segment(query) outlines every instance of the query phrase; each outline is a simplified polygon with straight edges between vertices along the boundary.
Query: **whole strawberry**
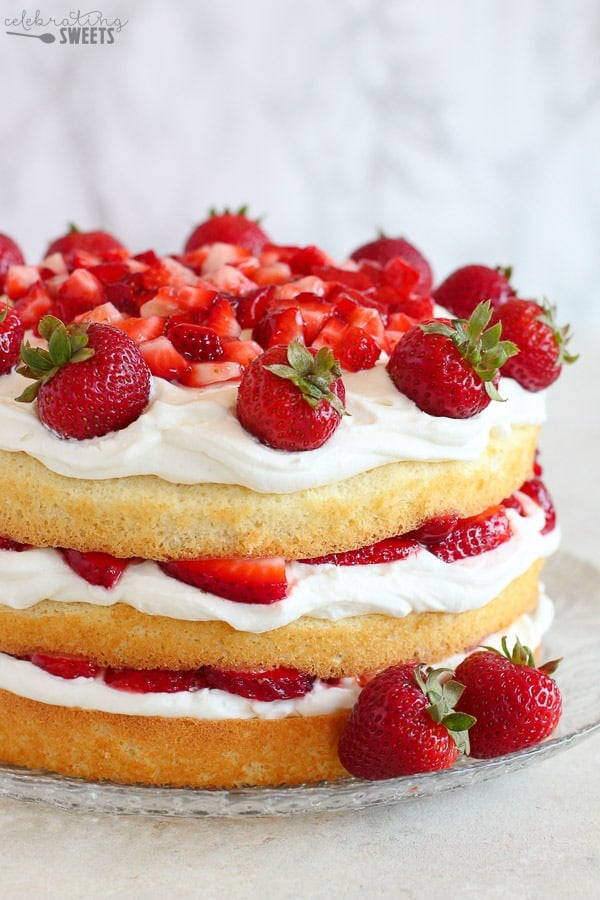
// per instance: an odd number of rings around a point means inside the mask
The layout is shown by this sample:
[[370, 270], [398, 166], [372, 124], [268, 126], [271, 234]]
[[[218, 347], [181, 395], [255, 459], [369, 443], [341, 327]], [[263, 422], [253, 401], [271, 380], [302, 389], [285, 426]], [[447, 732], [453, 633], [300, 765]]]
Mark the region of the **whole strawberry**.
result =
[[497, 324], [487, 329], [492, 314], [491, 305], [487, 302], [478, 305], [468, 319], [438, 319], [412, 326], [395, 346], [387, 365], [387, 371], [398, 390], [410, 398], [422, 410], [430, 415], [454, 418], [469, 418], [482, 411], [493, 399], [501, 399], [496, 388], [500, 368], [517, 349], [511, 342], [500, 340], [501, 327]]
[[188, 253], [206, 244], [218, 242], [227, 243], [243, 247], [255, 255], [259, 255], [265, 245], [269, 242], [269, 238], [257, 222], [247, 217], [247, 207], [243, 206], [236, 213], [226, 209], [221, 213], [211, 210], [208, 219], [196, 226], [186, 241], [184, 251]]
[[420, 251], [412, 244], [403, 238], [392, 238], [381, 234], [379, 238], [356, 249], [350, 256], [354, 261], [368, 260], [384, 266], [394, 258], [399, 258], [420, 274], [414, 289], [420, 294], [428, 294], [431, 290], [433, 283], [433, 276], [430, 264]]
[[19, 247], [12, 238], [4, 234], [0, 233], [0, 294], [3, 293], [5, 277], [8, 270], [12, 265], [21, 265], [25, 262], [23, 254]]
[[0, 312], [0, 375], [4, 375], [11, 371], [20, 358], [19, 350], [24, 334], [24, 328], [18, 313], [12, 308], [7, 305]]
[[494, 308], [498, 307], [515, 294], [510, 282], [512, 272], [511, 268], [492, 268], [482, 265], [473, 264], [462, 267], [450, 274], [432, 293], [437, 303], [458, 317], [468, 318], [479, 303], [489, 300]]
[[515, 298], [504, 303], [494, 314], [494, 321], [501, 322], [503, 335], [515, 343], [519, 350], [518, 355], [508, 360], [503, 368], [503, 374], [514, 379], [527, 390], [535, 392], [546, 388], [559, 377], [563, 363], [572, 363], [578, 358], [567, 351], [567, 344], [570, 338], [569, 325], [562, 328], [555, 326], [555, 308], [547, 304], [540, 305], [532, 301]]
[[16, 400], [29, 403], [37, 397], [39, 417], [43, 424], [61, 438], [74, 438], [78, 440], [97, 437], [124, 428], [139, 417], [150, 400], [151, 373], [133, 340], [123, 332], [111, 326], [97, 323], [70, 324], [67, 329], [61, 321], [52, 316], [44, 316], [39, 323], [39, 334], [48, 341], [48, 350], [31, 347], [27, 341], [21, 346], [21, 355], [24, 365], [18, 369], [19, 373], [34, 380]]
[[464, 752], [468, 750], [468, 730], [473, 722], [472, 717], [455, 713], [453, 709], [462, 692], [462, 686], [453, 680], [442, 681], [447, 670], [425, 670], [420, 666], [405, 664], [391, 667], [380, 673], [363, 688], [340, 737], [338, 749], [340, 761], [349, 772], [359, 778], [377, 780], [439, 770], [450, 767], [456, 759], [460, 750]]
[[550, 675], [557, 668], [558, 660], [536, 668], [533, 654], [517, 640], [512, 653], [508, 650], [506, 639], [502, 641], [503, 653], [490, 649], [485, 649], [471, 654], [457, 667], [455, 677], [466, 687], [456, 709], [476, 717], [476, 721], [469, 733], [471, 747], [470, 754], [476, 758], [490, 758], [517, 751], [540, 742], [556, 729], [562, 710], [562, 699], [559, 689]]
[[113, 260], [127, 257], [128, 253], [122, 243], [111, 234], [102, 230], [80, 231], [73, 223], [67, 233], [51, 242], [46, 251], [45, 257], [55, 253], [60, 253], [68, 257], [73, 254], [81, 252], [87, 253], [105, 260]]
[[340, 376], [341, 370], [330, 349], [324, 346], [318, 352], [308, 349], [297, 340], [288, 346], [276, 345], [254, 359], [243, 374], [238, 392], [237, 413], [241, 425], [263, 443], [275, 448], [290, 451], [304, 451], [318, 448], [331, 436], [338, 426], [344, 413], [345, 388]]

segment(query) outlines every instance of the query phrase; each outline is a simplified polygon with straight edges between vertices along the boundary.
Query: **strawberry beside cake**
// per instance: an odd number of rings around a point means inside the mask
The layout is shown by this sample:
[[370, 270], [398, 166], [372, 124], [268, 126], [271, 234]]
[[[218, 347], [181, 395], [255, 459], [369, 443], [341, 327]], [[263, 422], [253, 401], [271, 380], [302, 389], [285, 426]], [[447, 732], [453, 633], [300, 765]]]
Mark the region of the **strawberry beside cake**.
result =
[[554, 512], [536, 456], [537, 437], [545, 416], [544, 391], [569, 358], [566, 331], [555, 328], [549, 308], [516, 297], [507, 272], [472, 265], [456, 272], [435, 290], [428, 260], [404, 239], [381, 238], [336, 264], [321, 248], [277, 245], [243, 211], [212, 216], [193, 231], [180, 254], [131, 253], [107, 232], [72, 232], [53, 242], [38, 266], [11, 257], [0, 270], [4, 290], [0, 318], [0, 762], [95, 780], [194, 787], [294, 784], [346, 776], [338, 751], [338, 739], [363, 687], [384, 669], [408, 663], [451, 664], [473, 648], [512, 635], [536, 648], [552, 619], [552, 605], [540, 589], [539, 571], [559, 542]]

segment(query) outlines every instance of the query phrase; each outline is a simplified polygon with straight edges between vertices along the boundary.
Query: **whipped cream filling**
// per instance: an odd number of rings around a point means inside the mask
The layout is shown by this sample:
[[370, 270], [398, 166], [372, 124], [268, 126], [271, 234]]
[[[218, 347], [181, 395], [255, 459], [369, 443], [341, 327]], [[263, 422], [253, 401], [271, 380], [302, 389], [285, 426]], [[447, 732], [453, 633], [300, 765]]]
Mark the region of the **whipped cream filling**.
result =
[[[247, 719], [253, 718], [279, 719], [291, 716], [314, 716], [331, 714], [337, 711], [352, 708], [360, 692], [360, 687], [354, 678], [346, 678], [334, 686], [317, 680], [309, 693], [299, 698], [268, 702], [252, 700], [216, 689], [205, 688], [195, 692], [159, 693], [139, 694], [117, 690], [106, 685], [101, 677], [66, 679], [53, 675], [27, 661], [0, 653], [0, 688], [21, 697], [50, 705], [136, 716], [158, 716], [168, 718], [189, 718], [203, 720]], [[502, 636], [507, 636], [510, 647], [518, 635], [522, 643], [533, 648], [538, 647], [544, 634], [549, 628], [553, 619], [553, 604], [541, 591], [539, 605], [534, 612], [520, 617], [509, 629], [485, 639], [484, 644], [500, 648]], [[462, 656], [438, 663], [444, 666], [455, 666]]]
[[0, 450], [25, 453], [55, 472], [72, 478], [103, 479], [152, 474], [170, 482], [188, 484], [201, 482], [240, 485], [262, 493], [287, 493], [334, 483], [380, 466], [404, 460], [433, 461], [476, 459], [484, 450], [492, 434], [507, 435], [512, 426], [542, 424], [545, 420], [545, 394], [526, 392], [512, 379], [501, 379], [499, 390], [506, 402], [492, 402], [482, 413], [467, 420], [428, 416], [395, 388], [382, 362], [371, 369], [343, 375], [348, 413], [333, 436], [319, 449], [302, 452], [285, 452], [265, 446], [242, 428], [235, 414], [237, 383], [231, 382], [200, 389], [186, 388], [155, 377], [151, 402], [145, 412], [128, 427], [96, 439], [80, 441], [60, 439], [44, 427], [38, 418], [35, 404], [14, 402], [29, 381], [14, 371], [0, 379]]
[[451, 563], [445, 563], [423, 548], [404, 559], [389, 563], [348, 566], [329, 564], [312, 565], [293, 562], [285, 564], [290, 592], [285, 599], [269, 605], [240, 603], [219, 597], [166, 575], [156, 563], [149, 561], [130, 564], [117, 584], [111, 590], [89, 584], [69, 567], [58, 552], [52, 549], [0, 550], [1, 604], [16, 609], [26, 609], [38, 603], [41, 598], [58, 602], [83, 602], [103, 607], [123, 602], [143, 613], [191, 621], [223, 621], [239, 631], [262, 633], [284, 626], [304, 616], [332, 620], [373, 613], [402, 617], [412, 612], [438, 611], [459, 613], [482, 606], [491, 600], [538, 559], [548, 556], [558, 547], [559, 528], [543, 536], [544, 513], [534, 501], [523, 493], [517, 493], [525, 512], [522, 516], [512, 509], [507, 509], [513, 535], [508, 541], [491, 551]]

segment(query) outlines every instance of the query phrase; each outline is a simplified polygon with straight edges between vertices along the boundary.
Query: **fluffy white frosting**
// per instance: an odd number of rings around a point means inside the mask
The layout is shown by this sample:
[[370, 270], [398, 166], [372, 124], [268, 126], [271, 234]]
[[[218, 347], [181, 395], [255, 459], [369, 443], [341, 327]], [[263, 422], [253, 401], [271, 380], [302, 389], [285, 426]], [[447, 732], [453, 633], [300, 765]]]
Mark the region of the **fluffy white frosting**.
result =
[[395, 388], [382, 363], [371, 369], [343, 375], [349, 416], [345, 416], [336, 432], [320, 449], [302, 452], [285, 452], [268, 448], [242, 429], [235, 414], [237, 384], [232, 382], [201, 389], [186, 388], [155, 377], [152, 399], [146, 411], [126, 429], [86, 441], [62, 440], [46, 429], [38, 419], [35, 405], [14, 402], [28, 381], [15, 372], [0, 378], [0, 450], [25, 452], [55, 472], [72, 478], [101, 479], [148, 474], [176, 483], [204, 482], [242, 485], [262, 493], [285, 493], [332, 483], [385, 464], [403, 460], [468, 460], [477, 458], [487, 445], [491, 433], [507, 434], [510, 425], [541, 424], [545, 419], [545, 394], [527, 392], [511, 379], [501, 379], [500, 392], [507, 402], [492, 402], [482, 413], [470, 419], [436, 418], [425, 413]]

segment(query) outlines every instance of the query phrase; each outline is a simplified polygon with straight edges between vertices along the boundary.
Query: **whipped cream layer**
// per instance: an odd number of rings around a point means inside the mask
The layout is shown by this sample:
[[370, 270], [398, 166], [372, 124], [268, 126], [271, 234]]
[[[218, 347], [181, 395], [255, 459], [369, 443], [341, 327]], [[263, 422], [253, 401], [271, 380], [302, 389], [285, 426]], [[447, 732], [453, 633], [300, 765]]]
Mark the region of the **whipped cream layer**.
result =
[[516, 492], [526, 514], [522, 516], [512, 509], [507, 509], [513, 534], [510, 539], [493, 550], [451, 563], [445, 563], [423, 548], [404, 559], [389, 563], [348, 566], [329, 564], [310, 565], [294, 562], [285, 564], [290, 590], [285, 599], [269, 605], [238, 603], [188, 585], [165, 574], [155, 562], [131, 563], [115, 587], [109, 590], [89, 584], [69, 567], [57, 551], [50, 549], [33, 549], [21, 552], [0, 549], [1, 603], [14, 609], [26, 609], [45, 599], [60, 602], [82, 602], [102, 606], [124, 603], [143, 613], [190, 621], [223, 621], [239, 631], [262, 633], [288, 624], [304, 616], [333, 620], [372, 613], [401, 617], [413, 612], [437, 611], [459, 613], [485, 605], [540, 558], [548, 557], [559, 545], [559, 529], [542, 536], [544, 512], [528, 495]]
[[[216, 689], [205, 688], [194, 692], [160, 693], [139, 694], [117, 690], [106, 685], [101, 677], [66, 679], [53, 675], [27, 661], [0, 653], [0, 688], [24, 698], [51, 705], [92, 710], [116, 714], [207, 720], [248, 719], [252, 718], [277, 719], [293, 716], [314, 716], [331, 714], [337, 711], [352, 708], [360, 692], [359, 684], [352, 678], [343, 679], [339, 684], [333, 685], [317, 680], [309, 693], [299, 698], [268, 702], [252, 700]], [[538, 647], [544, 634], [549, 628], [553, 619], [553, 604], [542, 591], [536, 612], [520, 617], [507, 631], [486, 638], [484, 644], [500, 648], [502, 638], [505, 634], [511, 647], [518, 635], [522, 643], [533, 648]], [[444, 661], [440, 665], [456, 665], [459, 657]]]
[[262, 493], [287, 493], [333, 483], [383, 465], [405, 460], [435, 461], [476, 459], [485, 450], [491, 434], [508, 434], [511, 426], [542, 424], [545, 420], [545, 394], [527, 392], [511, 379], [501, 379], [499, 390], [506, 402], [492, 402], [482, 413], [467, 420], [428, 416], [394, 387], [383, 362], [371, 369], [343, 375], [348, 413], [333, 436], [320, 449], [302, 452], [283, 452], [263, 445], [242, 428], [235, 414], [237, 383], [231, 382], [202, 389], [185, 388], [155, 377], [151, 402], [145, 412], [127, 428], [96, 439], [80, 441], [59, 439], [39, 422], [35, 404], [18, 403], [14, 400], [30, 382], [15, 372], [0, 378], [0, 450], [26, 453], [54, 472], [72, 478], [103, 479], [152, 474], [170, 482], [188, 484], [196, 483], [237, 484]]

